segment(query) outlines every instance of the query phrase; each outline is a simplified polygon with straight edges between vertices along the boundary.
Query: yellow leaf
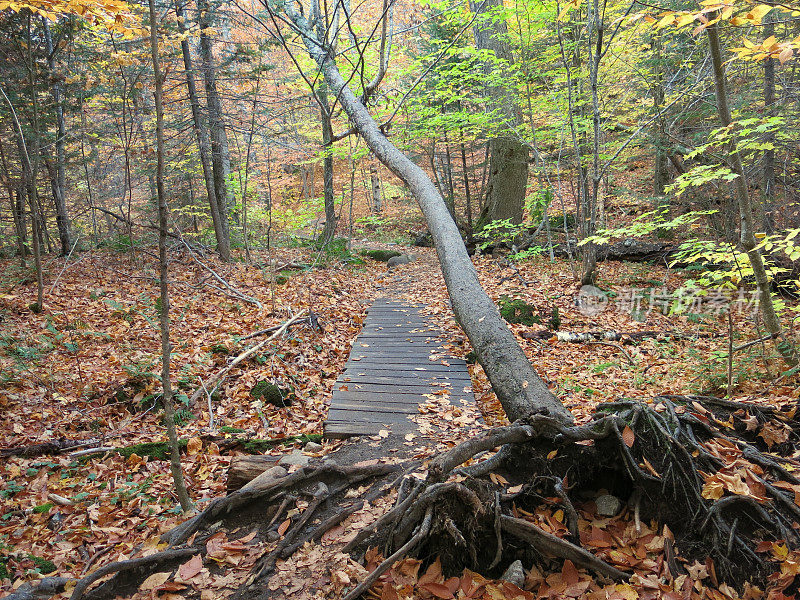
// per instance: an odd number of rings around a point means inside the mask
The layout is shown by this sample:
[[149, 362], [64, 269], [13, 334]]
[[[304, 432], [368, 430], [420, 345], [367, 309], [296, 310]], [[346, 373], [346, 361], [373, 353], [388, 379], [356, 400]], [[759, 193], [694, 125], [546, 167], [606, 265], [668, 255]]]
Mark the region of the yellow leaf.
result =
[[673, 23], [676, 18], [674, 14], [667, 14], [660, 19], [656, 25], [654, 29], [661, 29]]
[[760, 24], [763, 18], [774, 7], [764, 4], [760, 4], [755, 7], [749, 12], [747, 13], [746, 18], [750, 20], [755, 24]]
[[790, 59], [793, 55], [793, 50], [791, 47], [787, 47], [779, 54], [778, 58], [781, 64], [783, 64]]

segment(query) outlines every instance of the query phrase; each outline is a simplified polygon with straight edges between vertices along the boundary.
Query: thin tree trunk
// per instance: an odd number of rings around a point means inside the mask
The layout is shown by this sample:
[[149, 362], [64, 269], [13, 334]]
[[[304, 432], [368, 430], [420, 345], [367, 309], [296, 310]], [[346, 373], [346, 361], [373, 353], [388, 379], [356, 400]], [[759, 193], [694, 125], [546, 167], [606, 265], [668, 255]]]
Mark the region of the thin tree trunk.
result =
[[63, 105], [63, 92], [55, 61], [55, 52], [49, 22], [47, 18], [42, 19], [48, 59], [48, 68], [52, 82], [51, 91], [54, 100], [57, 130], [55, 143], [56, 153], [56, 160], [55, 173], [50, 174], [52, 183], [54, 204], [56, 211], [56, 221], [59, 234], [62, 256], [68, 255], [72, 248], [70, 221], [65, 196], [65, 168], [66, 158], [65, 145], [66, 129]]
[[466, 204], [465, 209], [465, 214], [470, 236], [473, 230], [471, 194], [466, 156], [466, 151], [462, 132], [462, 138], [460, 144], [460, 151], [462, 163], [462, 170], [465, 193], [465, 200]]
[[217, 89], [216, 78], [216, 71], [213, 58], [212, 43], [207, 31], [210, 27], [210, 12], [207, 0], [198, 0], [198, 4], [200, 31], [200, 50], [207, 102], [207, 108], [211, 141], [211, 156], [215, 190], [225, 237], [229, 237], [228, 216], [232, 207], [232, 199], [229, 194], [228, 185], [231, 171], [229, 147], [223, 116], [222, 103]]
[[324, 152], [323, 163], [323, 191], [325, 214], [325, 225], [318, 241], [322, 245], [326, 245], [334, 238], [336, 226], [335, 204], [333, 174], [333, 160], [332, 151], [333, 135], [330, 105], [328, 99], [327, 86], [323, 81], [316, 93], [320, 108]]
[[379, 176], [377, 166], [371, 164], [370, 171], [370, 175], [372, 191], [372, 210], [373, 214], [378, 214], [382, 213], [381, 190], [381, 185]]
[[[600, 110], [598, 90], [599, 67], [602, 55], [603, 29], [598, 0], [587, 0], [588, 55], [589, 59], [592, 116], [593, 130], [592, 165], [592, 182], [591, 191], [587, 198], [587, 204], [584, 212], [585, 226], [584, 236], [589, 237], [595, 234], [597, 219], [597, 207], [601, 181], [600, 162]], [[595, 281], [595, 275], [597, 260], [597, 249], [595, 243], [589, 243], [584, 246], [583, 259], [583, 270], [581, 280], [581, 285], [593, 285]]]
[[162, 400], [165, 411], [165, 418], [170, 448], [170, 465], [176, 490], [180, 504], [185, 513], [192, 507], [183, 477], [174, 414], [174, 409], [170, 375], [170, 359], [171, 355], [168, 274], [166, 245], [168, 226], [168, 214], [164, 184], [164, 148], [162, 91], [163, 85], [158, 55], [157, 16], [154, 7], [154, 0], [149, 0], [150, 34], [150, 42], [155, 84], [156, 129], [157, 147], [156, 188], [158, 200], [160, 291], [161, 306], [160, 317], [162, 349], [162, 383], [163, 395]]
[[[774, 337], [776, 348], [788, 365], [793, 366], [798, 365], [798, 355], [796, 345], [783, 334], [781, 323], [775, 311], [768, 277], [760, 250], [756, 248], [757, 244], [754, 232], [754, 221], [751, 201], [740, 156], [736, 150], [732, 139], [728, 146], [728, 162], [731, 169], [737, 176], [733, 182], [739, 209], [740, 231], [740, 244], [747, 254], [750, 261], [759, 294], [761, 312], [767, 332]], [[718, 25], [714, 23], [706, 29], [713, 66], [718, 115], [723, 127], [731, 127], [732, 119], [727, 98], [726, 81]]]
[[[192, 112], [195, 135], [197, 139], [199, 153], [217, 245], [217, 251], [223, 261], [229, 262], [231, 258], [230, 251], [230, 245], [225, 208], [220, 206], [217, 196], [213, 169], [211, 161], [211, 143], [207, 126], [200, 109], [200, 104], [195, 82], [192, 57], [188, 40], [183, 37], [181, 45], [188, 91]], [[179, 31], [184, 35], [187, 30], [185, 23], [183, 9], [180, 0], [175, 5]]]
[[[773, 233], [775, 229], [774, 212], [775, 190], [775, 149], [767, 149], [764, 154], [763, 175], [763, 194], [764, 198], [763, 213], [763, 228], [766, 233]], [[772, 117], [776, 115], [775, 92], [775, 60], [769, 57], [764, 60], [764, 100], [766, 117]], [[764, 19], [764, 37], [768, 38], [774, 35], [775, 31], [774, 16], [769, 12]], [[769, 144], [774, 142], [775, 136], [773, 131], [769, 131], [765, 136], [765, 142]]]
[[500, 315], [497, 308], [480, 285], [476, 271], [467, 252], [457, 227], [449, 213], [442, 197], [426, 173], [399, 151], [383, 134], [364, 106], [347, 86], [330, 54], [323, 49], [306, 18], [296, 13], [290, 4], [284, 4], [283, 10], [302, 34], [308, 52], [319, 66], [333, 95], [337, 97], [353, 124], [377, 158], [407, 184], [416, 198], [425, 217], [432, 235], [456, 318], [468, 337], [509, 419], [514, 420], [525, 417], [536, 411], [544, 411], [563, 421], [572, 421], [572, 416], [534, 371], [530, 363]]

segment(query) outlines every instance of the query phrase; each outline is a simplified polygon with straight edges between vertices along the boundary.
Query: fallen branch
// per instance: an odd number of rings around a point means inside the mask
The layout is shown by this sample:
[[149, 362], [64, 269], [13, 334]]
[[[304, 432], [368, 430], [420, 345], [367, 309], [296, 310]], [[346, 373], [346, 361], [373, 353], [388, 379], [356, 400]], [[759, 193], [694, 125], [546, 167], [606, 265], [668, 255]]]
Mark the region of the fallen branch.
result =
[[541, 330], [537, 331], [524, 331], [521, 335], [524, 339], [535, 340], [545, 340], [554, 339], [559, 342], [582, 343], [601, 341], [637, 341], [645, 339], [669, 339], [674, 340], [719, 338], [722, 334], [712, 333], [708, 334], [658, 331], [626, 332], [606, 331], [576, 332], [555, 332], [548, 330]]
[[616, 580], [628, 579], [629, 575], [603, 561], [584, 549], [547, 532], [533, 524], [525, 520], [501, 514], [501, 526], [503, 531], [527, 542], [534, 546], [537, 550], [548, 555], [570, 560], [576, 565], [593, 571]]
[[263, 306], [258, 300], [243, 293], [231, 286], [227, 281], [214, 271], [211, 267], [207, 265], [199, 259], [196, 253], [186, 241], [181, 236], [181, 241], [188, 251], [191, 257], [195, 262], [206, 270], [235, 297], [240, 299], [245, 302], [256, 305], [261, 310]]
[[[256, 331], [238, 339], [239, 341], [243, 341], [266, 334], [267, 333], [273, 332], [283, 326], [281, 325], [277, 325]], [[316, 317], [313, 313], [309, 313], [309, 315], [302, 320], [293, 322], [291, 325], [297, 324], [304, 321], [307, 321], [309, 325], [315, 326], [319, 326]]]
[[[204, 392], [212, 394], [216, 391], [233, 368], [234, 368], [243, 361], [257, 352], [271, 341], [284, 334], [291, 325], [308, 318], [308, 315], [299, 315], [289, 319], [277, 327], [272, 335], [238, 355], [230, 364], [221, 371], [213, 376], [207, 381], [205, 386], [200, 387], [193, 393], [188, 404], [193, 405]], [[206, 389], [213, 383], [213, 388], [209, 391]]]
[[143, 567], [186, 558], [198, 554], [200, 550], [193, 548], [184, 548], [180, 549], [171, 549], [160, 552], [144, 557], [111, 563], [100, 568], [77, 582], [69, 600], [78, 600], [82, 598], [87, 589], [96, 581], [108, 575], [124, 571], [128, 571]]

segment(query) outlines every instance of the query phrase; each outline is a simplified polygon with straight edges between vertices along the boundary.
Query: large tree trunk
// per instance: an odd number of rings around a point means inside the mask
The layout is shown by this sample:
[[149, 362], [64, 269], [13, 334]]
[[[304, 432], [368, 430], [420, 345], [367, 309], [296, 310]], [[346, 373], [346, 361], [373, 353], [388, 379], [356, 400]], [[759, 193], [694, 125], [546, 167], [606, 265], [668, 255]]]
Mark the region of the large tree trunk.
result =
[[[486, 202], [479, 226], [495, 220], [510, 219], [513, 224], [522, 222], [527, 183], [529, 155], [528, 147], [521, 142], [513, 129], [520, 124], [520, 116], [510, 86], [492, 86], [487, 90], [495, 105], [493, 108], [499, 109], [503, 121], [498, 135], [490, 141], [491, 166], [486, 192]], [[504, 19], [482, 18], [495, 8], [503, 6], [503, 0], [486, 0], [482, 2], [471, 1], [472, 9], [481, 13], [475, 21], [474, 32], [476, 45], [479, 49], [492, 51], [497, 58], [513, 65], [513, 56], [507, 40], [507, 27]], [[491, 73], [493, 66], [488, 63], [485, 67], [487, 74]]]
[[572, 417], [537, 374], [500, 315], [496, 306], [483, 289], [457, 227], [436, 187], [423, 170], [398, 150], [381, 132], [364, 105], [357, 99], [342, 77], [335, 63], [315, 35], [307, 19], [287, 4], [284, 9], [289, 17], [302, 33], [308, 52], [320, 67], [332, 95], [336, 96], [355, 127], [377, 158], [408, 185], [419, 204], [431, 232], [456, 318], [469, 339], [509, 419], [514, 420], [525, 417], [536, 411], [549, 412], [564, 421], [571, 421]]
[[[184, 37], [181, 41], [182, 52], [195, 132], [204, 178], [217, 244], [217, 250], [222, 260], [226, 262], [230, 262], [230, 242], [224, 217], [225, 207], [220, 208], [216, 192], [213, 169], [211, 162], [211, 144], [208, 129], [202, 115], [194, 77], [192, 58], [188, 40]], [[178, 19], [178, 27], [181, 34], [185, 34], [187, 30], [184, 19], [182, 6], [180, 0], [176, 4], [175, 8]]]
[[[740, 232], [740, 244], [747, 254], [750, 261], [759, 294], [760, 310], [768, 333], [774, 337], [776, 348], [789, 366], [797, 365], [799, 359], [797, 349], [792, 339], [784, 335], [780, 320], [775, 311], [771, 293], [770, 281], [765, 268], [763, 258], [756, 242], [752, 204], [740, 156], [736, 150], [733, 139], [728, 146], [728, 163], [731, 169], [737, 176], [733, 181], [739, 210]], [[727, 99], [726, 82], [718, 27], [715, 23], [706, 28], [713, 65], [718, 114], [722, 127], [731, 127], [732, 119]]]
[[207, 33], [207, 29], [211, 26], [209, 9], [207, 0], [199, 0], [198, 4], [200, 31], [200, 51], [206, 94], [209, 125], [211, 137], [211, 155], [216, 197], [220, 212], [221, 220], [226, 237], [229, 237], [228, 215], [233, 203], [232, 199], [228, 191], [228, 183], [231, 171], [230, 156], [221, 100], [217, 89], [216, 78], [216, 71], [213, 58], [212, 43]]

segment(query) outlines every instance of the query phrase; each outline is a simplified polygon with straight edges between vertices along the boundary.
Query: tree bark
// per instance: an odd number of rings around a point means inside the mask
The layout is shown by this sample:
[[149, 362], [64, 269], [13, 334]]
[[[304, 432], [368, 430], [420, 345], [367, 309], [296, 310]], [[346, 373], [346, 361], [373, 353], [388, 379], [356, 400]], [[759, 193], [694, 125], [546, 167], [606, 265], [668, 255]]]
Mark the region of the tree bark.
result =
[[[797, 349], [793, 341], [783, 334], [781, 323], [775, 311], [770, 288], [770, 283], [754, 233], [754, 221], [751, 201], [740, 156], [734, 145], [734, 141], [732, 137], [728, 147], [728, 162], [731, 169], [737, 176], [733, 181], [739, 210], [740, 232], [740, 244], [747, 254], [750, 261], [759, 294], [760, 308], [765, 327], [770, 335], [774, 336], [776, 348], [788, 366], [796, 366], [799, 359]], [[713, 65], [718, 116], [723, 127], [731, 127], [732, 117], [728, 106], [725, 74], [718, 25], [714, 23], [706, 28]]]
[[149, 0], [150, 34], [150, 42], [155, 84], [156, 132], [157, 150], [156, 187], [158, 202], [159, 228], [160, 308], [160, 318], [162, 350], [162, 400], [164, 408], [166, 425], [170, 447], [170, 466], [176, 490], [182, 510], [186, 512], [192, 507], [185, 484], [180, 461], [180, 453], [174, 417], [174, 409], [170, 375], [170, 359], [171, 355], [168, 275], [166, 244], [168, 228], [168, 213], [164, 183], [164, 145], [163, 122], [163, 83], [158, 54], [157, 17], [154, 6], [154, 0]]
[[[220, 206], [217, 198], [213, 168], [211, 162], [211, 144], [208, 129], [202, 115], [194, 77], [193, 63], [189, 43], [184, 37], [181, 41], [181, 46], [187, 83], [187, 87], [192, 111], [193, 121], [203, 173], [217, 244], [217, 250], [222, 260], [228, 263], [231, 259], [230, 252], [230, 241], [226, 225], [226, 215], [225, 208]], [[175, 7], [180, 34], [185, 34], [187, 30], [184, 19], [183, 8], [179, 0]]]
[[211, 137], [211, 149], [212, 167], [217, 201], [219, 208], [222, 226], [226, 237], [229, 238], [228, 216], [231, 210], [233, 202], [228, 190], [228, 183], [231, 171], [228, 141], [223, 116], [222, 103], [217, 89], [216, 78], [216, 71], [213, 58], [212, 43], [207, 31], [210, 26], [210, 12], [207, 0], [198, 0], [198, 4], [200, 32], [200, 51], [206, 94], [209, 125]]
[[60, 239], [61, 255], [67, 256], [72, 248], [72, 240], [70, 222], [66, 201], [65, 166], [66, 160], [65, 145], [66, 129], [63, 105], [63, 92], [55, 61], [55, 53], [50, 26], [47, 18], [43, 18], [43, 26], [46, 45], [48, 68], [52, 82], [51, 93], [53, 97], [57, 128], [55, 144], [56, 152], [56, 163], [54, 171], [48, 163], [50, 173], [53, 196], [56, 213], [56, 221]]
[[320, 108], [324, 155], [323, 160], [323, 193], [325, 213], [325, 225], [318, 241], [320, 245], [327, 245], [334, 237], [336, 226], [336, 218], [334, 201], [333, 162], [332, 150], [333, 136], [331, 117], [331, 110], [328, 98], [327, 86], [323, 81], [316, 93]]
[[307, 19], [296, 12], [290, 4], [285, 4], [282, 9], [302, 34], [308, 52], [318, 65], [328, 84], [331, 94], [337, 97], [355, 127], [377, 158], [408, 185], [418, 202], [430, 229], [456, 318], [469, 339], [509, 419], [514, 420], [525, 417], [536, 411], [545, 411], [566, 422], [572, 422], [572, 416], [553, 394], [535, 372], [521, 348], [501, 317], [497, 308], [481, 286], [458, 229], [437, 189], [424, 171], [403, 154], [383, 135], [367, 110], [346, 84], [330, 54], [316, 37]]
[[[499, 111], [503, 121], [497, 136], [490, 140], [490, 169], [485, 199], [485, 206], [479, 222], [479, 226], [495, 220], [510, 219], [512, 223], [522, 223], [528, 175], [529, 149], [518, 138], [513, 129], [520, 124], [521, 118], [509, 85], [489, 86], [488, 93]], [[483, 50], [491, 50], [498, 59], [513, 65], [513, 55], [506, 39], [507, 25], [503, 19], [482, 19], [480, 14], [475, 22], [474, 31], [476, 47]], [[498, 7], [503, 7], [503, 0], [487, 0], [480, 2], [471, 0], [472, 10], [485, 14]], [[490, 63], [483, 67], [487, 75], [492, 75], [493, 67]]]
[[[775, 231], [774, 212], [775, 188], [775, 150], [767, 149], [764, 154], [763, 175], [763, 194], [764, 198], [763, 211], [763, 228], [766, 233], [771, 234]], [[775, 62], [773, 58], [767, 57], [764, 61], [764, 98], [765, 112], [767, 117], [775, 116]], [[764, 18], [764, 37], [768, 38], [774, 35], [775, 30], [774, 17], [770, 12]], [[775, 134], [771, 131], [765, 135], [765, 143], [773, 143], [775, 139]]]

